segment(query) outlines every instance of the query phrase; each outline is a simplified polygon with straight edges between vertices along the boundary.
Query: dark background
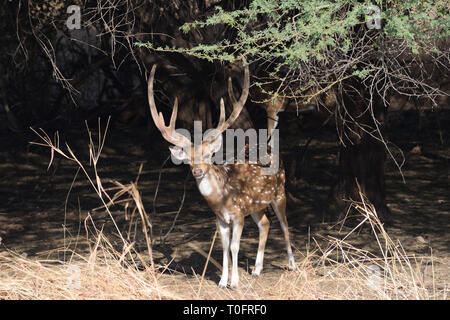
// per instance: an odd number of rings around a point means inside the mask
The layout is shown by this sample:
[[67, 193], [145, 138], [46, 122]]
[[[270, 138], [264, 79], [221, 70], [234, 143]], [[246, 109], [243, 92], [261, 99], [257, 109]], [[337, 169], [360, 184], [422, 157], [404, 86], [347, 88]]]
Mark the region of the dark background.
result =
[[[174, 96], [181, 100], [177, 126], [190, 129], [194, 119], [204, 120], [205, 127], [216, 125], [218, 120], [218, 98], [226, 95], [227, 64], [211, 63], [177, 53], [157, 52], [133, 46], [133, 42], [149, 40], [161, 46], [170, 45], [185, 46], [191, 43], [207, 42], [228, 31], [217, 26], [205, 33], [182, 35], [178, 29], [184, 22], [205, 17], [216, 3], [229, 11], [246, 5], [246, 1], [175, 1], [168, 7], [165, 1], [144, 2], [139, 6], [124, 1], [118, 9], [123, 15], [125, 23], [111, 26], [105, 18], [110, 12], [104, 8], [105, 17], [99, 15], [94, 2], [83, 3], [82, 21], [91, 21], [79, 30], [67, 30], [65, 5], [49, 4], [44, 10], [40, 2], [33, 5], [18, 0], [1, 3], [0, 130], [0, 234], [4, 245], [29, 254], [40, 254], [49, 248], [66, 245], [70, 238], [63, 234], [62, 223], [73, 237], [86, 231], [79, 225], [89, 212], [97, 223], [113, 230], [109, 216], [103, 211], [93, 209], [101, 206], [99, 199], [75, 163], [56, 154], [49, 169], [50, 149], [29, 142], [43, 142], [31, 129], [43, 129], [53, 140], [57, 131], [61, 149], [67, 151], [66, 142], [93, 175], [93, 168], [89, 165], [88, 126], [97, 145], [99, 122], [102, 134], [110, 118], [103, 150], [98, 165], [98, 173], [106, 187], [114, 187], [114, 181], [129, 183], [139, 175], [139, 166], [143, 165], [139, 180], [139, 191], [153, 224], [153, 242], [162, 254], [162, 261], [178, 247], [184, 248], [191, 241], [207, 244], [214, 231], [214, 215], [198, 192], [187, 166], [177, 166], [165, 161], [169, 155], [168, 145], [155, 128], [148, 111], [147, 96], [147, 76], [152, 64], [158, 63], [155, 90], [158, 107], [168, 120]], [[335, 223], [344, 219], [345, 207], [331, 205], [336, 199], [336, 188], [345, 181], [346, 169], [355, 161], [384, 184], [371, 190], [377, 195], [372, 199], [390, 231], [418, 252], [427, 252], [431, 244], [438, 254], [447, 255], [449, 248], [450, 206], [448, 198], [450, 105], [448, 96], [441, 96], [436, 106], [425, 100], [391, 95], [391, 106], [383, 111], [383, 124], [390, 152], [377, 153], [379, 146], [371, 146], [371, 142], [350, 154], [347, 163], [342, 157], [348, 151], [339, 143], [337, 122], [327, 113], [312, 110], [300, 112], [288, 111], [280, 114], [280, 149], [288, 174], [288, 217], [295, 246], [303, 248], [308, 232], [331, 233], [323, 223]], [[235, 127], [266, 128], [266, 112], [261, 106], [250, 99]], [[114, 218], [123, 232], [130, 230], [123, 203], [112, 207]], [[202, 268], [204, 264], [197, 254], [187, 250], [177, 263]], [[442, 90], [449, 94], [449, 76], [445, 69], [430, 75]], [[276, 262], [283, 246], [281, 241], [265, 255], [269, 265]], [[256, 239], [257, 229], [250, 223], [243, 236]], [[371, 241], [361, 236], [358, 241], [371, 248]], [[235, 91], [240, 91], [239, 81], [234, 80]], [[275, 234], [279, 235], [278, 224], [274, 223]], [[251, 71], [256, 73], [257, 66], [251, 65]], [[400, 171], [393, 159], [402, 164]], [[357, 158], [362, 153], [370, 158]], [[416, 241], [419, 236], [426, 242]]]

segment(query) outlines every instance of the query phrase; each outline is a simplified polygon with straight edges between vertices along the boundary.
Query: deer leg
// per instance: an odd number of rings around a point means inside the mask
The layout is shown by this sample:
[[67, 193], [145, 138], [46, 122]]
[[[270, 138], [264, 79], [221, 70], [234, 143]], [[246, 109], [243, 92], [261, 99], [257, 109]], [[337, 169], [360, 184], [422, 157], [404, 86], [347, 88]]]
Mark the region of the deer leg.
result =
[[244, 224], [244, 217], [236, 217], [233, 223], [233, 230], [231, 244], [232, 264], [231, 287], [232, 288], [237, 288], [239, 283], [238, 264], [238, 256], [240, 241], [241, 236]]
[[295, 268], [295, 262], [291, 247], [289, 235], [288, 226], [286, 215], [286, 199], [284, 196], [281, 200], [273, 201], [272, 200], [271, 205], [277, 217], [280, 222], [281, 228], [284, 235], [288, 257], [288, 269], [290, 270], [294, 270]]
[[217, 219], [217, 222], [219, 230], [220, 231], [223, 250], [223, 256], [222, 273], [219, 285], [220, 288], [224, 288], [226, 287], [228, 282], [229, 264], [229, 260], [230, 238], [230, 225], [219, 219]]
[[251, 214], [251, 216], [255, 222], [258, 226], [259, 230], [259, 242], [257, 255], [255, 264], [255, 268], [252, 273], [253, 276], [259, 276], [261, 271], [263, 267], [264, 252], [270, 226], [269, 220], [265, 214], [264, 210]]

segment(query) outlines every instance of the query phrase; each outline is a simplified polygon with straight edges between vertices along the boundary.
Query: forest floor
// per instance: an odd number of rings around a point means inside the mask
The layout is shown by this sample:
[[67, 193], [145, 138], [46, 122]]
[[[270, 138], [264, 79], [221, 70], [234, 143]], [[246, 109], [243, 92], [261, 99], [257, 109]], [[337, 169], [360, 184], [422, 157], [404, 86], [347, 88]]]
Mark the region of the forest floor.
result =
[[[218, 289], [222, 253], [219, 236], [215, 237], [215, 216], [201, 196], [187, 167], [162, 163], [170, 155], [165, 146], [151, 145], [145, 127], [130, 132], [113, 126], [109, 129], [97, 166], [97, 173], [110, 197], [115, 194], [114, 181], [125, 185], [138, 180], [137, 188], [153, 227], [153, 255], [156, 271], [147, 272], [150, 261], [144, 234], [139, 224], [138, 211], [133, 215], [134, 201], [125, 195], [106, 212], [93, 186], [98, 186], [93, 168], [89, 166], [89, 140], [86, 130], [73, 130], [66, 137], [67, 143], [87, 169], [86, 173], [94, 180], [92, 186], [77, 164], [56, 154], [51, 167], [47, 170], [51, 156], [48, 148], [19, 143], [5, 135], [0, 141], [0, 298], [38, 299], [43, 298], [109, 298], [234, 299], [448, 299], [450, 292], [450, 259], [449, 140], [450, 115], [448, 110], [418, 117], [416, 113], [392, 116], [387, 135], [393, 155], [400, 159], [403, 151], [404, 161], [402, 168], [404, 180], [394, 162], [388, 158], [386, 169], [387, 202], [393, 221], [381, 238], [367, 223], [354, 230], [356, 224], [336, 225], [324, 222], [324, 208], [331, 183], [336, 177], [338, 149], [333, 128], [323, 130], [311, 141], [299, 170], [300, 183], [295, 195], [303, 204], [289, 203], [287, 212], [297, 268], [293, 273], [286, 270], [287, 257], [279, 224], [274, 215], [270, 214], [271, 227], [266, 247], [263, 273], [257, 278], [251, 277], [258, 244], [258, 229], [251, 219], [246, 219], [239, 254], [240, 290]], [[289, 161], [294, 155], [295, 146], [304, 145], [313, 132], [298, 125], [302, 120], [286, 116], [281, 131], [281, 156]], [[63, 288], [72, 275], [81, 271], [81, 287], [71, 291]], [[296, 134], [285, 139], [288, 130], [297, 130]], [[39, 142], [39, 138], [30, 134], [27, 140]], [[108, 288], [103, 284], [114, 280], [116, 285]], [[60, 282], [61, 290], [48, 289]], [[386, 245], [386, 233], [392, 241]], [[71, 264], [78, 267], [66, 271]], [[123, 238], [130, 247], [124, 248]], [[374, 290], [373, 279], [378, 281]]]

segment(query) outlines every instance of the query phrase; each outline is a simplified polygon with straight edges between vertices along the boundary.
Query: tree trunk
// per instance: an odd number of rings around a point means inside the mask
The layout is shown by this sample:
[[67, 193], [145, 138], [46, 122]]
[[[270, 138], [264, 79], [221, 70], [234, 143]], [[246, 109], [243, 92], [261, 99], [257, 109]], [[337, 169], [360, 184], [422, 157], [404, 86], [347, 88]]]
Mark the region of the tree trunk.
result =
[[[373, 204], [380, 219], [386, 222], [389, 217], [389, 211], [386, 204], [385, 177], [385, 170], [386, 154], [385, 145], [379, 140], [384, 133], [384, 127], [385, 109], [379, 98], [373, 97], [373, 104], [370, 108], [370, 97], [366, 89], [358, 81], [353, 80], [344, 86], [342, 102], [337, 112], [341, 145], [339, 152], [339, 176], [337, 182], [331, 189], [331, 198], [329, 202], [329, 211], [334, 220], [341, 220], [347, 215], [350, 204], [349, 200], [361, 201], [360, 191], [364, 196], [366, 200]], [[352, 216], [352, 212], [347, 216]]]

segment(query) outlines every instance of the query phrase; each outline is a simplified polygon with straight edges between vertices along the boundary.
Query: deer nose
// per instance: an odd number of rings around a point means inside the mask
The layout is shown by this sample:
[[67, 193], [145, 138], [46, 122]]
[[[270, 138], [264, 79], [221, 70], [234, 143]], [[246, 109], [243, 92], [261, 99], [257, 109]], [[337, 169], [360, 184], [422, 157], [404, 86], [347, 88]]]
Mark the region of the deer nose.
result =
[[193, 172], [194, 177], [201, 177], [203, 174], [203, 170], [201, 169], [194, 169]]

